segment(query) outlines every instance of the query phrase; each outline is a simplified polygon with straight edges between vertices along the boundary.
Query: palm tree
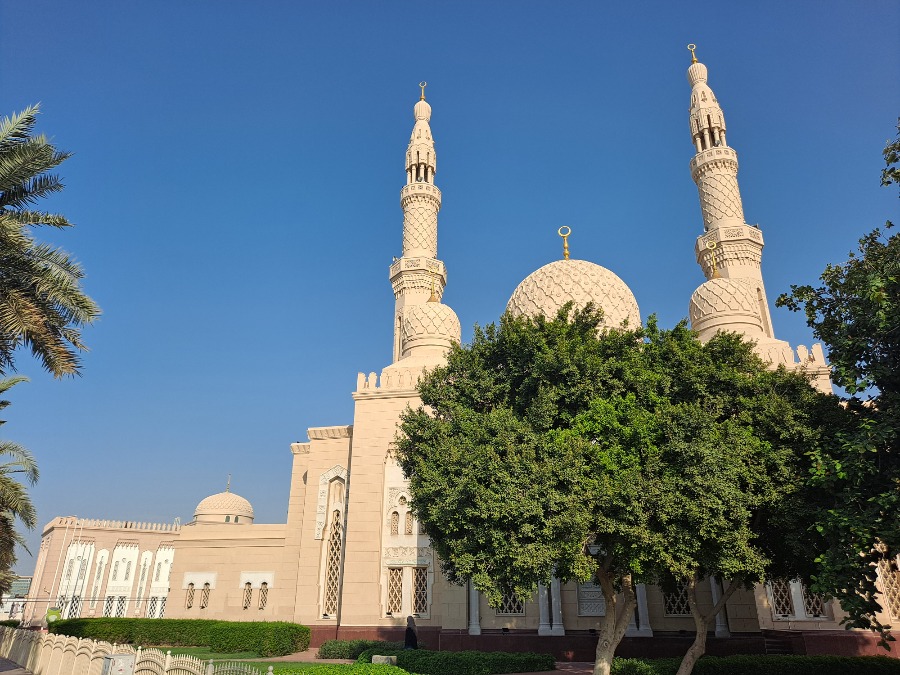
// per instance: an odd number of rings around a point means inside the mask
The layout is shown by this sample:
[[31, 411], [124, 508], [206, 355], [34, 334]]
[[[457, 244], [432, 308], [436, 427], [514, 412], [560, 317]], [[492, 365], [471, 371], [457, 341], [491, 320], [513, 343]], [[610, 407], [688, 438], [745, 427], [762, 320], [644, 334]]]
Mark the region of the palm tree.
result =
[[78, 352], [87, 349], [81, 340], [81, 327], [92, 322], [100, 313], [99, 307], [78, 285], [84, 274], [78, 263], [65, 251], [35, 241], [30, 234], [30, 227], [41, 226], [64, 228], [72, 225], [64, 216], [31, 209], [40, 199], [64, 188], [59, 176], [47, 173], [71, 155], [56, 149], [44, 135], [32, 135], [39, 108], [34, 106], [0, 121], [0, 375], [14, 368], [14, 351], [21, 346], [27, 347], [55, 377], [79, 374]]
[[[12, 474], [23, 474], [26, 480], [33, 486], [38, 479], [39, 471], [34, 458], [28, 450], [13, 442], [0, 440], [0, 455], [10, 457], [9, 461], [0, 463], [0, 593], [6, 593], [16, 575], [11, 570], [16, 561], [16, 545], [21, 546], [27, 551], [24, 539], [15, 526], [17, 520], [30, 530], [36, 526], [36, 512], [27, 491], [26, 486], [14, 478]], [[21, 377], [0, 379], [0, 395], [27, 378]], [[9, 400], [0, 400], [0, 411], [9, 405]], [[0, 426], [6, 422], [0, 419]]]

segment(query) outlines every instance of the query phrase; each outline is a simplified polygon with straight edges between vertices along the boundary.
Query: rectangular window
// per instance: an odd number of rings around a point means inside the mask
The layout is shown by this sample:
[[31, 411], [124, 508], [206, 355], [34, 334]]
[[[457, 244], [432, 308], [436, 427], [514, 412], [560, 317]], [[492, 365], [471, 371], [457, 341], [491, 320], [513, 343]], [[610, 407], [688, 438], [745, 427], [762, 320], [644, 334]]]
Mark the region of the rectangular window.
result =
[[106, 617], [112, 617], [112, 614], [115, 600], [115, 596], [107, 596], [104, 607], [103, 616]]
[[80, 616], [81, 602], [81, 597], [76, 595], [72, 597], [71, 603], [68, 610], [67, 618], [72, 619], [76, 618]]
[[259, 593], [258, 610], [264, 610], [267, 604], [268, 591], [268, 587], [267, 582], [262, 582], [260, 586]]
[[193, 582], [188, 585], [186, 593], [185, 604], [186, 609], [190, 609], [193, 607], [194, 599], [194, 595], [195, 591]]
[[119, 596], [117, 602], [116, 607], [115, 618], [122, 618], [125, 616], [126, 606], [126, 596]]
[[402, 587], [402, 568], [388, 568], [388, 583], [387, 606], [386, 610], [388, 614], [400, 614], [402, 611], [402, 598], [403, 594]]
[[246, 582], [243, 594], [243, 609], [246, 610], [250, 607], [252, 600], [252, 586], [250, 582]]
[[200, 605], [200, 609], [204, 609], [208, 607], [209, 602], [210, 588], [210, 583], [205, 583], [201, 593]]
[[606, 608], [604, 595], [600, 585], [590, 582], [579, 583], [577, 587], [578, 611], [578, 616], [605, 616], [605, 612]]
[[775, 579], [767, 585], [767, 590], [774, 620], [804, 620], [830, 618], [828, 610], [828, 601], [822, 596], [810, 592], [802, 582], [798, 580]]
[[413, 569], [414, 576], [413, 579], [413, 612], [417, 614], [426, 614], [428, 611], [428, 571], [427, 567], [417, 567]]
[[688, 600], [688, 587], [686, 582], [682, 581], [677, 581], [674, 588], [671, 592], [663, 592], [665, 613], [666, 616], [691, 616], [690, 606]]
[[161, 619], [164, 618], [165, 611], [166, 601], [167, 598], [165, 596], [161, 598], [160, 603], [158, 617], [156, 617]]
[[158, 598], [155, 596], [151, 596], [148, 603], [147, 610], [147, 618], [155, 618], [156, 610], [157, 610]]

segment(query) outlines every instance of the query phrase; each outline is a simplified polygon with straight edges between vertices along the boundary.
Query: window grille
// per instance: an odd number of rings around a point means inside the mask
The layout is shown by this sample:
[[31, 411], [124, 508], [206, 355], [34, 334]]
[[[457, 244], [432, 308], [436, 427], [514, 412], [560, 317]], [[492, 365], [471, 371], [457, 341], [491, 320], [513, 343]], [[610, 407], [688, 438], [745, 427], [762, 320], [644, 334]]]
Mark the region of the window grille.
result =
[[111, 617], [112, 615], [114, 603], [115, 599], [114, 596], [107, 596], [104, 607], [103, 616], [106, 617]]
[[428, 578], [428, 571], [427, 567], [414, 567], [413, 590], [413, 612], [417, 614], [425, 614], [428, 610], [428, 586], [427, 582]]
[[73, 559], [70, 559], [66, 569], [66, 573], [65, 577], [67, 580], [70, 579], [72, 574], [75, 561], [74, 557]]
[[119, 596], [116, 605], [115, 618], [121, 618], [125, 616], [126, 596]]
[[118, 576], [119, 564], [117, 560], [114, 564], [112, 575], [112, 581], [116, 581]]
[[187, 587], [185, 605], [186, 609], [190, 609], [193, 607], [194, 599], [194, 593], [195, 591], [193, 583], [189, 583], [188, 588]]
[[688, 586], [686, 582], [680, 580], [676, 582], [673, 592], [664, 592], [664, 604], [666, 616], [690, 616], [691, 612], [688, 597]]
[[66, 612], [68, 605], [68, 597], [65, 595], [61, 595], [58, 599], [57, 606], [60, 611], [61, 616], [66, 616]]
[[162, 565], [161, 561], [160, 563], [157, 563], [155, 574], [154, 581], [159, 581], [160, 579]]
[[158, 617], [156, 617], [161, 619], [164, 618], [165, 609], [167, 597], [163, 596], [160, 601]]
[[500, 606], [496, 611], [496, 615], [524, 615], [524, 600], [521, 599], [513, 593], [508, 592], [503, 594]]
[[205, 583], [201, 592], [200, 609], [204, 609], [208, 607], [210, 591], [210, 583]]
[[884, 591], [883, 597], [880, 602], [889, 612], [892, 618], [896, 619], [900, 618], [900, 572], [898, 572], [896, 564], [890, 560], [882, 559], [878, 565], [878, 569]]
[[157, 596], [151, 596], [148, 603], [147, 610], [147, 618], [155, 618], [156, 611], [158, 602]]
[[128, 581], [130, 578], [130, 576], [132, 565], [131, 561], [128, 561], [126, 565], [125, 575], [124, 577], [124, 581]]
[[245, 610], [249, 608], [251, 604], [252, 600], [252, 586], [250, 582], [246, 582], [244, 587], [243, 598], [243, 609]]
[[795, 611], [791, 589], [789, 580], [783, 579], [776, 579], [771, 582], [770, 586], [772, 598], [772, 607], [773, 615], [777, 618], [783, 618], [795, 616]]
[[72, 619], [76, 618], [80, 616], [81, 602], [81, 596], [73, 596], [68, 611], [67, 618]]
[[391, 513], [391, 520], [390, 531], [391, 535], [399, 535], [399, 512], [395, 511]]
[[91, 609], [95, 609], [98, 599], [99, 589], [99, 585], [95, 585], [92, 591], [90, 601], [90, 605]]
[[411, 535], [414, 533], [413, 526], [413, 515], [411, 511], [407, 511], [405, 515], [405, 535]]
[[804, 584], [802, 587], [806, 617], [827, 617], [827, 603], [825, 599], [822, 595], [810, 592]]
[[87, 568], [87, 558], [83, 558], [81, 562], [78, 575], [79, 580], [84, 578], [86, 574]]
[[388, 614], [400, 614], [402, 611], [402, 568], [388, 568], [388, 583], [387, 606], [386, 610]]
[[265, 609], [267, 602], [268, 590], [268, 586], [266, 582], [262, 582], [260, 586], [259, 592], [259, 596], [258, 609], [261, 610]]
[[142, 564], [142, 568], [139, 582], [142, 583], [145, 581], [146, 577], [147, 569], [148, 565], [146, 561]]
[[604, 594], [600, 585], [595, 583], [579, 583], [577, 587], [578, 611], [578, 616], [605, 616], [606, 607]]
[[337, 614], [340, 580], [340, 566], [342, 546], [342, 532], [341, 513], [335, 509], [332, 515], [332, 527], [328, 545], [326, 561], [325, 590], [323, 608], [323, 613], [332, 616]]

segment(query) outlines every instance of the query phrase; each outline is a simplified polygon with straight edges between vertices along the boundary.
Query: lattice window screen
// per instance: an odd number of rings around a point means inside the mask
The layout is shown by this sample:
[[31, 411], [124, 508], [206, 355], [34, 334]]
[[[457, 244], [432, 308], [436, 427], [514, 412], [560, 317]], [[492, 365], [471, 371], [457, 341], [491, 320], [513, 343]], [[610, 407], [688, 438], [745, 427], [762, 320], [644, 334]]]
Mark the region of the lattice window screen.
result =
[[578, 608], [578, 616], [604, 616], [606, 608], [602, 587], [598, 584], [589, 582], [587, 583], [579, 583], [577, 588]]
[[414, 533], [413, 526], [413, 515], [411, 511], [407, 511], [405, 515], [405, 535], [411, 535]]
[[822, 595], [810, 592], [803, 584], [802, 589], [805, 607], [805, 612], [808, 617], [826, 617], [828, 614], [826, 601]]
[[264, 610], [267, 604], [268, 590], [268, 586], [266, 582], [262, 582], [260, 586], [259, 595], [258, 610]]
[[673, 592], [664, 592], [664, 599], [665, 615], [670, 616], [690, 616], [691, 614], [687, 592], [687, 584], [683, 581], [677, 581]]
[[342, 530], [341, 515], [339, 511], [334, 511], [332, 515], [332, 526], [328, 546], [326, 561], [325, 590], [323, 608], [323, 614], [337, 615], [340, 581], [340, 564], [342, 548]]
[[427, 613], [428, 609], [427, 597], [428, 593], [428, 572], [427, 567], [419, 567], [414, 568], [413, 589], [414, 594], [413, 601], [413, 612], [419, 614]]
[[194, 584], [190, 583], [187, 588], [186, 595], [185, 605], [186, 609], [190, 609], [193, 607], [195, 590], [194, 588]]
[[164, 618], [166, 603], [167, 597], [163, 596], [160, 601], [159, 612], [159, 613], [157, 618], [161, 618], [160, 619]]
[[156, 611], [158, 602], [157, 596], [151, 596], [148, 603], [147, 608], [147, 618], [155, 618]]
[[81, 605], [81, 597], [76, 595], [72, 597], [72, 598], [67, 617], [71, 619], [79, 617], [80, 613]]
[[399, 535], [399, 512], [395, 511], [391, 513], [391, 520], [390, 531], [391, 535]]
[[118, 618], [122, 618], [125, 616], [126, 596], [118, 596], [116, 604], [115, 617]]
[[524, 601], [512, 593], [505, 593], [503, 594], [500, 606], [495, 613], [498, 615], [524, 615]]
[[393, 614], [402, 612], [402, 598], [403, 594], [402, 589], [402, 568], [388, 568], [388, 583], [387, 606], [387, 612]]
[[249, 608], [251, 604], [252, 600], [252, 586], [250, 582], [246, 582], [244, 587], [243, 596], [243, 609], [245, 610]]
[[159, 581], [160, 579], [162, 564], [161, 562], [158, 562], [156, 568], [154, 579], [154, 581]]
[[770, 585], [773, 603], [772, 611], [776, 618], [790, 617], [795, 615], [795, 610], [789, 581], [782, 579], [772, 580]]
[[892, 618], [896, 619], [900, 618], [900, 572], [898, 572], [895, 564], [888, 560], [883, 559], [878, 563], [878, 568], [884, 590], [883, 598], [881, 602], [889, 612]]
[[205, 583], [201, 592], [201, 597], [199, 605], [200, 609], [204, 609], [208, 607], [210, 592], [210, 583]]
[[104, 607], [103, 616], [106, 617], [111, 617], [112, 615], [114, 603], [115, 599], [114, 596], [107, 596]]

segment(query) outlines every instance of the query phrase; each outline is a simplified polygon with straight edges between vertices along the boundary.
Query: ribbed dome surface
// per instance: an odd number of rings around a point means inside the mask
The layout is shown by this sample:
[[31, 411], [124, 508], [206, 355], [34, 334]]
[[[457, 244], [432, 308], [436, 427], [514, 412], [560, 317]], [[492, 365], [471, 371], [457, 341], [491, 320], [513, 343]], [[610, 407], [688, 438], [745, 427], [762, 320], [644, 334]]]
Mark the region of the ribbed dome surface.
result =
[[626, 319], [629, 327], [634, 328], [640, 325], [640, 314], [638, 305], [631, 290], [615, 273], [599, 265], [584, 260], [558, 260], [541, 267], [520, 283], [507, 304], [507, 311], [516, 316], [534, 316], [541, 314], [552, 319], [566, 302], [572, 301], [577, 309], [581, 309], [591, 302], [604, 311], [603, 327], [620, 327]]
[[693, 86], [699, 82], [706, 82], [708, 75], [707, 68], [704, 64], [697, 62], [699, 63], [692, 63], [687, 72], [687, 78], [691, 86]]
[[701, 333], [702, 338], [706, 332], [710, 334], [717, 330], [728, 330], [741, 332], [750, 336], [763, 333], [763, 329], [758, 300], [751, 285], [744, 281], [724, 278], [713, 278], [700, 285], [691, 296], [689, 308], [689, 315], [692, 328]]
[[419, 100], [414, 107], [414, 113], [415, 119], [429, 121], [432, 111], [430, 104], [423, 100]]
[[461, 337], [461, 327], [459, 319], [455, 313], [449, 306], [436, 302], [427, 302], [427, 303], [410, 307], [405, 313], [403, 324], [403, 336], [405, 341], [424, 336], [444, 338], [450, 341], [460, 342]]
[[209, 515], [234, 515], [254, 518], [254, 513], [253, 508], [249, 501], [242, 497], [232, 492], [227, 491], [209, 496], [202, 500], [195, 509], [194, 517]]

